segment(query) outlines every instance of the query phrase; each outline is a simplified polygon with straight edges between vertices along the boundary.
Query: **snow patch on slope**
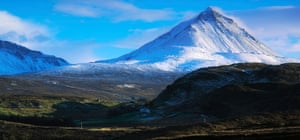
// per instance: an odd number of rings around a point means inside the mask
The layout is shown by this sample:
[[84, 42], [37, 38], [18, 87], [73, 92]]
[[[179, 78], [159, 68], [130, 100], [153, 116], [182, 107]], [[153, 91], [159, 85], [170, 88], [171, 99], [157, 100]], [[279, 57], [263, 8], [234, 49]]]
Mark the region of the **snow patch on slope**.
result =
[[24, 47], [8, 42], [4, 41], [0, 41], [0, 75], [9, 75], [27, 72], [33, 72], [50, 69], [56, 68], [56, 67], [65, 65], [69, 64], [64, 60], [53, 56], [45, 55], [39, 52], [30, 50]]

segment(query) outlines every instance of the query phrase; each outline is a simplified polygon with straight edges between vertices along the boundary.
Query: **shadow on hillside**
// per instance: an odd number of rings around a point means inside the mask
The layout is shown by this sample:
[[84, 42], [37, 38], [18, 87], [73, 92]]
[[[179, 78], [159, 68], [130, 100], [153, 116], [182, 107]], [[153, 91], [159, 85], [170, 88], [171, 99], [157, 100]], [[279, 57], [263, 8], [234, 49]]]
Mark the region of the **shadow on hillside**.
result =
[[105, 116], [107, 111], [106, 110], [108, 107], [101, 104], [83, 103], [72, 101], [65, 101], [57, 104], [55, 104], [51, 107], [56, 111], [47, 114], [43, 114], [31, 116], [11, 115], [0, 114], [0, 120], [4, 120], [23, 123], [30, 124], [38, 125], [53, 126], [75, 126], [74, 120], [82, 120], [94, 118], [97, 118]]
[[55, 111], [49, 114], [47, 114], [47, 116], [51, 116], [54, 118], [58, 118], [71, 121], [73, 122], [76, 120], [83, 120], [95, 118], [105, 117], [107, 111], [106, 111], [109, 107], [106, 106], [101, 104], [87, 103], [83, 103], [72, 101], [65, 101], [60, 103], [59, 103], [52, 106], [55, 110]]

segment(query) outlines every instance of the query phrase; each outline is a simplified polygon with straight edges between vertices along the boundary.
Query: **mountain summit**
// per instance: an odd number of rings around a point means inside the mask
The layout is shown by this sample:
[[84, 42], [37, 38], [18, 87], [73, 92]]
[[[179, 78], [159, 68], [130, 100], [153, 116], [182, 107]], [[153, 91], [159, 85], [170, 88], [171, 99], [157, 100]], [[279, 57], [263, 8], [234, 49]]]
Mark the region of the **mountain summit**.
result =
[[164, 70], [170, 71], [179, 70], [190, 71], [202, 67], [222, 65], [243, 62], [256, 62], [276, 64], [290, 61], [287, 59], [282, 57], [259, 41], [238, 25], [234, 20], [223, 15], [214, 8], [210, 7], [192, 19], [182, 22], [166, 33], [160, 36], [154, 40], [146, 44], [134, 51], [114, 59], [103, 61], [96, 61], [99, 62], [125, 64], [150, 64]]

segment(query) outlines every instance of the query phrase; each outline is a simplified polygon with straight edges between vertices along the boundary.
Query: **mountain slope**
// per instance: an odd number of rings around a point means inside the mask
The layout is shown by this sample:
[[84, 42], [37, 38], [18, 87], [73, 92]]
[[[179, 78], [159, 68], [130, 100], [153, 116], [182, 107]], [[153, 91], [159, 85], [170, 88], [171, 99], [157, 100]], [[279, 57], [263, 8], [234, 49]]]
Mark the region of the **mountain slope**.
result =
[[0, 41], [0, 75], [7, 75], [20, 73], [29, 72], [33, 72], [50, 69], [59, 66], [67, 65], [69, 63], [64, 60], [60, 58], [54, 57], [56, 56], [45, 55], [40, 52], [30, 50], [22, 46], [5, 41]]
[[237, 115], [242, 115], [263, 112], [298, 110], [300, 109], [299, 99], [300, 95], [299, 89], [300, 81], [300, 63], [293, 63], [278, 65], [268, 65], [256, 63], [244, 64], [237, 64], [225, 66], [199, 69], [184, 76], [176, 80], [173, 84], [168, 86], [152, 103], [152, 107], [156, 109], [160, 108], [167, 112], [176, 112], [181, 111], [205, 114], [218, 117], [231, 117]]
[[96, 61], [99, 62], [129, 64], [151, 64], [161, 69], [170, 71], [171, 70], [193, 70], [202, 67], [221, 65], [242, 62], [255, 62], [270, 63], [274, 64], [293, 61], [282, 57], [267, 47], [262, 43], [256, 39], [231, 19], [223, 15], [213, 8], [209, 7], [197, 16], [191, 19], [181, 23], [173, 28], [173, 29], [154, 40], [146, 44], [140, 48], [130, 53], [114, 59], [103, 61]]

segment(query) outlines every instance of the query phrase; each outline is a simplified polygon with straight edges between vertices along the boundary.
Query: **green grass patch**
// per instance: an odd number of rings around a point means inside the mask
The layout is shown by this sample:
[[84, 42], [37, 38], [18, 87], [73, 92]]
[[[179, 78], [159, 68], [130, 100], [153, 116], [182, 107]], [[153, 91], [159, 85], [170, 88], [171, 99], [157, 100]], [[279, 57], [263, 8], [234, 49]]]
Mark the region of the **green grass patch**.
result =
[[38, 98], [30, 96], [29, 97], [21, 96], [19, 98], [15, 96], [11, 97], [1, 98], [0, 101], [0, 110], [1, 108], [0, 114], [5, 115], [11, 115], [28, 117], [31, 116], [45, 116], [55, 111], [55, 110], [53, 107], [53, 105], [62, 102], [62, 100], [49, 98], [42, 98], [44, 97]]
[[18, 120], [26, 121], [29, 117], [31, 122], [34, 117], [41, 119], [49, 122], [49, 118], [50, 119], [61, 121], [68, 121], [68, 122], [81, 119], [86, 119], [84, 120], [91, 119], [100, 118], [104, 116], [106, 112], [105, 112], [107, 108], [115, 106], [119, 104], [120, 102], [109, 101], [97, 99], [89, 98], [65, 97], [34, 96], [16, 95], [11, 95], [7, 96], [0, 96], [0, 119], [8, 120], [13, 121], [20, 121]]

